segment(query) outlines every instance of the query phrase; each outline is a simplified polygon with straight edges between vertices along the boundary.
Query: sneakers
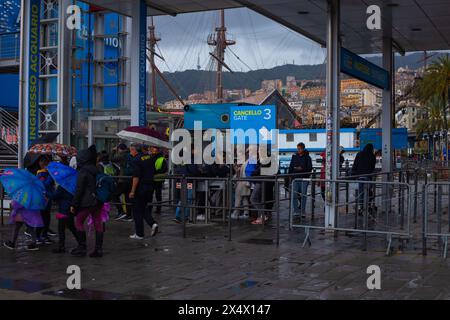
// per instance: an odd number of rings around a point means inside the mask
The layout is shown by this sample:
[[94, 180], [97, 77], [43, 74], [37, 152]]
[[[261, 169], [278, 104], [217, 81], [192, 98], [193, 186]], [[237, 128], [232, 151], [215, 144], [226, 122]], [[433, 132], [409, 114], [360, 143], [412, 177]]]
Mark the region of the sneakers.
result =
[[158, 232], [158, 224], [154, 223], [152, 226], [151, 233], [151, 237], [154, 237]]
[[245, 214], [239, 215], [239, 219], [246, 220], [249, 218], [249, 214], [247, 213]]
[[231, 215], [231, 219], [239, 219], [239, 216], [237, 212], [233, 212]]
[[57, 233], [50, 229], [48, 229], [47, 235], [53, 237], [57, 236]]
[[25, 250], [30, 251], [35, 251], [39, 250], [38, 246], [36, 244], [32, 243], [27, 245], [27, 249]]
[[183, 221], [179, 218], [174, 218], [176, 219], [171, 220], [178, 224], [181, 224], [182, 222]]
[[127, 218], [127, 215], [124, 213], [120, 214], [119, 214], [117, 218], [116, 217], [115, 221], [125, 220], [123, 219]]
[[36, 239], [36, 244], [39, 245], [43, 244], [44, 242], [44, 238], [39, 237], [39, 238]]
[[132, 222], [133, 220], [134, 219], [130, 216], [128, 216], [124, 218], [123, 217], [122, 221], [127, 222]]
[[134, 235], [130, 235], [129, 238], [132, 239], [139, 240], [143, 240], [144, 238], [145, 237], [141, 237], [136, 234], [132, 234]]
[[48, 237], [44, 237], [46, 238], [42, 238], [41, 240], [43, 244], [53, 244], [56, 242], [54, 241]]
[[15, 250], [15, 244], [11, 241], [5, 241], [3, 244], [5, 248], [9, 249], [10, 250]]
[[205, 215], [199, 214], [201, 215], [197, 215], [197, 221], [205, 221]]
[[26, 237], [31, 238], [32, 237], [31, 233], [27, 232], [26, 230], [24, 233], [24, 234]]

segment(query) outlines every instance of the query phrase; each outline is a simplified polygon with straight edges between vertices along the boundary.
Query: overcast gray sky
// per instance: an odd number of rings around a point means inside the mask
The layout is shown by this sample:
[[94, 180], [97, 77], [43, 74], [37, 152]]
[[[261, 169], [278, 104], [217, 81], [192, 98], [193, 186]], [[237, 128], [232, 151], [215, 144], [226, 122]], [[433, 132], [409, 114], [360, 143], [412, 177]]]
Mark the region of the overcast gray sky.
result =
[[[228, 37], [237, 41], [236, 45], [230, 46], [226, 55], [226, 63], [235, 71], [246, 71], [272, 67], [286, 63], [305, 64], [312, 64], [323, 63], [325, 58], [325, 50], [312, 41], [265, 17], [248, 9], [247, 8], [225, 10], [225, 20], [227, 28]], [[161, 70], [168, 71], [179, 71], [189, 69], [196, 69], [198, 56], [202, 70], [211, 70], [209, 51], [213, 51], [206, 43], [208, 34], [213, 33], [215, 27], [219, 25], [219, 11], [179, 14], [175, 17], [167, 16], [155, 17], [154, 21], [156, 28], [156, 32], [162, 39], [158, 44], [161, 51], [166, 61], [166, 64], [158, 59], [157, 63]]]

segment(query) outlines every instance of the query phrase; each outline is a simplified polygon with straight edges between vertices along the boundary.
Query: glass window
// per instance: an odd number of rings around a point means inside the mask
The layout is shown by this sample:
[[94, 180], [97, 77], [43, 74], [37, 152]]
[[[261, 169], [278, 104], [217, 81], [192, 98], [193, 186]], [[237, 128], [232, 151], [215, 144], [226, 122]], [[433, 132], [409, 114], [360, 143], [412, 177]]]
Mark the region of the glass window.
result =
[[317, 140], [317, 133], [309, 133], [309, 141], [312, 142], [316, 142]]
[[287, 133], [286, 136], [286, 142], [294, 142], [294, 134], [292, 133]]

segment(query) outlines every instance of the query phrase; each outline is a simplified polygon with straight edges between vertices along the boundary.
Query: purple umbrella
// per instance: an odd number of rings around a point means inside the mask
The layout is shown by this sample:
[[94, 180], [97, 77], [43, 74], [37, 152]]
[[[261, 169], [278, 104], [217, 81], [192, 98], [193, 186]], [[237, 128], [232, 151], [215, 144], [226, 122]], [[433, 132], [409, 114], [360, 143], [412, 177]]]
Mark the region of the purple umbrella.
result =
[[133, 142], [140, 143], [163, 148], [170, 149], [172, 148], [170, 142], [168, 142], [166, 137], [155, 130], [150, 128], [138, 126], [131, 126], [117, 133], [117, 136], [122, 139]]

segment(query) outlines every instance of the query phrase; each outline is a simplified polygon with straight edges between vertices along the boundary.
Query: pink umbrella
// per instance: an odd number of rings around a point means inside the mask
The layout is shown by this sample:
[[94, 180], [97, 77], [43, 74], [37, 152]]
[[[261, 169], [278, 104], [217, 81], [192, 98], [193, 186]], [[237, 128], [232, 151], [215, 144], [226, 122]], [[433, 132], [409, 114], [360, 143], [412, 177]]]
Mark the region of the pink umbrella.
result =
[[145, 144], [152, 146], [160, 147], [168, 149], [171, 149], [171, 144], [167, 141], [167, 137], [166, 137], [155, 130], [150, 128], [138, 126], [131, 126], [117, 133], [117, 136], [122, 139], [133, 142]]

